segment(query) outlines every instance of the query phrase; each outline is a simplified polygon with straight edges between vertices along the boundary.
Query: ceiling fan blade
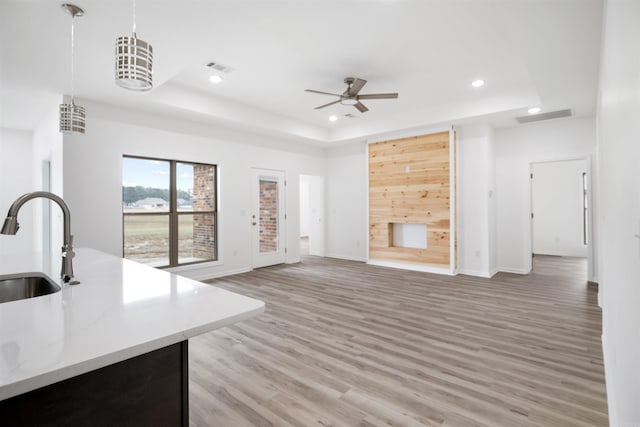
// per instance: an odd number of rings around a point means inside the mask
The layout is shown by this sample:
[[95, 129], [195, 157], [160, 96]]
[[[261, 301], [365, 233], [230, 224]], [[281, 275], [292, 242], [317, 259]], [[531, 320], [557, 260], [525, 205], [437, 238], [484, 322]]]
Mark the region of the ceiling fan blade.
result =
[[354, 96], [358, 94], [358, 93], [367, 82], [367, 81], [362, 79], [356, 78], [351, 85], [346, 93], [350, 96]]
[[398, 98], [398, 93], [382, 93], [380, 94], [366, 94], [358, 95], [358, 99], [393, 99]]
[[306, 92], [308, 92], [320, 94], [327, 95], [336, 96], [340, 97], [341, 96], [340, 94], [336, 94], [325, 92], [314, 90], [309, 89], [305, 89]]
[[337, 100], [317, 107], [315, 107], [316, 111], [318, 109], [326, 108], [325, 107], [333, 105], [340, 102], [340, 99]]
[[354, 104], [354, 107], [360, 111], [362, 113], [363, 113], [369, 110], [368, 109], [365, 105], [361, 104], [363, 103], [358, 102], [357, 104]]

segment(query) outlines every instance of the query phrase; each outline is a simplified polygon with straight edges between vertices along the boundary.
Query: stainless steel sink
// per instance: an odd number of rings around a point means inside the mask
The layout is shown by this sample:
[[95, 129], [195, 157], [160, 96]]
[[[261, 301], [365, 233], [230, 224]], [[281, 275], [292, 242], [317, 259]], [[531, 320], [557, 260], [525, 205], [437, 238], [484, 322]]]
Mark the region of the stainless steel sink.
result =
[[26, 299], [50, 294], [61, 291], [61, 287], [53, 282], [46, 276], [40, 273], [27, 273], [23, 274], [16, 274], [4, 276], [0, 276], [0, 303]]

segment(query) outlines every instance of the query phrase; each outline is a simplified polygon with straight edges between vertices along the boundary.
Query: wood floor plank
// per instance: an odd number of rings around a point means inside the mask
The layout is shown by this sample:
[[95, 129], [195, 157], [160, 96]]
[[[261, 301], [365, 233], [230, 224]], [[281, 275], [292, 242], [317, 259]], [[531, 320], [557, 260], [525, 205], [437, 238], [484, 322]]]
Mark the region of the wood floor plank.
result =
[[301, 263], [270, 267], [209, 282], [217, 286], [264, 300], [267, 304], [264, 315], [190, 340], [191, 426], [462, 426], [607, 426], [608, 422], [601, 344], [601, 315], [597, 303], [597, 289], [586, 285], [586, 260], [560, 257], [535, 257], [534, 272], [526, 276], [500, 273], [490, 279], [458, 275], [453, 277], [372, 266], [357, 262], [306, 256]]

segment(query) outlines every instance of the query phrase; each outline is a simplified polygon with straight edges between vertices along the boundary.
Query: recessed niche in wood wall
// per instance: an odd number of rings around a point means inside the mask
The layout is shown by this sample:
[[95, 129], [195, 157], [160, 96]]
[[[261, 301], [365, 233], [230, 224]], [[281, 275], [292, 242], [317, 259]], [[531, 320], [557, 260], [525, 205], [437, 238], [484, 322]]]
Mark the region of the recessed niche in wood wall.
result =
[[[369, 221], [370, 228], [369, 259], [394, 262], [432, 265], [438, 267], [450, 267], [451, 243], [450, 172], [454, 160], [450, 158], [449, 131], [376, 143], [369, 145]], [[393, 246], [393, 223], [426, 224], [427, 234], [426, 249]]]

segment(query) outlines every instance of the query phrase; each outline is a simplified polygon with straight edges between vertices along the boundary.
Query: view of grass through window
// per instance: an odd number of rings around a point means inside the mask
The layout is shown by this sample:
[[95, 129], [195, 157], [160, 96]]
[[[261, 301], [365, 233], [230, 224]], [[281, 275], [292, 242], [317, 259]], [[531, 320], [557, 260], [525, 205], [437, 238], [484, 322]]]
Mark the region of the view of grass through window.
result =
[[123, 157], [123, 254], [125, 258], [133, 260], [156, 267], [169, 266], [212, 260], [216, 260], [216, 165], [210, 165], [130, 157]]

